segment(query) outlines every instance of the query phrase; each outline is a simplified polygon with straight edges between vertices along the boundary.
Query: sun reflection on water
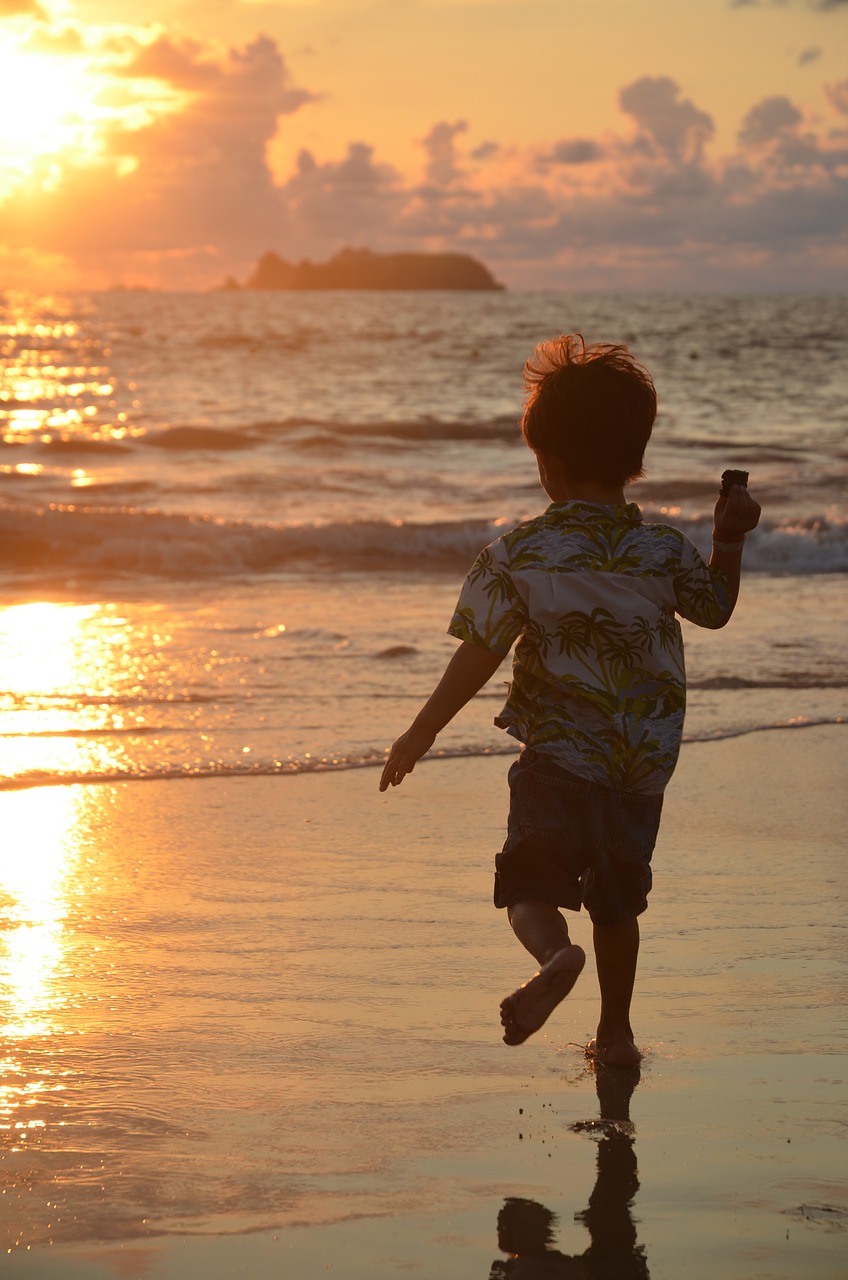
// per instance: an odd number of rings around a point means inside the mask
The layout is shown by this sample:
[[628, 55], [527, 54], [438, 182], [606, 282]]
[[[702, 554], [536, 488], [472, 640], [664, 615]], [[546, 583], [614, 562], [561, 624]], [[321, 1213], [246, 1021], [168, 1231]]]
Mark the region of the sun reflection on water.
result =
[[96, 735], [125, 729], [130, 711], [115, 704], [115, 697], [138, 685], [130, 625], [112, 605], [33, 602], [0, 609], [0, 711], [4, 712], [0, 740], [0, 778], [17, 779], [93, 773], [117, 768], [119, 755], [113, 743]]
[[112, 368], [108, 333], [93, 328], [80, 329], [78, 303], [72, 319], [61, 313], [67, 310], [67, 301], [47, 298], [36, 301], [11, 294], [0, 300], [0, 435], [4, 442], [37, 449], [79, 443], [113, 445], [143, 430], [132, 427], [127, 416], [132, 407], [132, 388], [119, 385]]
[[3, 683], [6, 691], [20, 695], [49, 690], [56, 692], [66, 687], [75, 679], [80, 663], [79, 649], [83, 624], [98, 613], [99, 605], [69, 605], [44, 602], [34, 602], [9, 607], [0, 614], [0, 640], [3, 646]]
[[67, 997], [58, 978], [63, 959], [69, 883], [79, 854], [75, 837], [80, 799], [74, 789], [57, 787], [41, 791], [17, 792], [4, 797], [4, 854], [0, 867], [0, 1009], [2, 1035], [9, 1039], [51, 1034]]
[[237, 718], [239, 703], [252, 709], [248, 675], [253, 654], [220, 646], [217, 636], [217, 609], [197, 611], [175, 619], [171, 603], [148, 602], [50, 603], [41, 601], [0, 608], [0, 792], [29, 786], [139, 778], [192, 776], [236, 761], [243, 769], [246, 744]]
[[[3, 856], [0, 860], [0, 1029], [6, 1050], [0, 1062], [0, 1140], [7, 1153], [23, 1151], [40, 1140], [55, 1119], [61, 1126], [66, 1073], [60, 1061], [61, 1045], [71, 1030], [74, 1003], [70, 949], [72, 939], [68, 919], [78, 881], [80, 817], [84, 800], [78, 789], [58, 787], [45, 790], [10, 793], [3, 796]], [[31, 1050], [40, 1045], [36, 1064]]]

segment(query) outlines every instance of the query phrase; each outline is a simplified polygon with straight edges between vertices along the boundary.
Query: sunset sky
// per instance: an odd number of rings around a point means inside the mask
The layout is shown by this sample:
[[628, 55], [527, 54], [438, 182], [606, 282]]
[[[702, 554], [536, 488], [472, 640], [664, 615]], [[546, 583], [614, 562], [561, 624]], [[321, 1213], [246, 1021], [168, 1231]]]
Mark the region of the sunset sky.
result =
[[472, 253], [510, 288], [831, 289], [848, 285], [848, 0], [212, 0], [0, 0], [0, 288], [107, 287], [114, 284], [202, 288], [248, 274], [258, 255], [271, 247], [288, 259], [325, 258], [346, 244], [381, 250], [450, 250]]

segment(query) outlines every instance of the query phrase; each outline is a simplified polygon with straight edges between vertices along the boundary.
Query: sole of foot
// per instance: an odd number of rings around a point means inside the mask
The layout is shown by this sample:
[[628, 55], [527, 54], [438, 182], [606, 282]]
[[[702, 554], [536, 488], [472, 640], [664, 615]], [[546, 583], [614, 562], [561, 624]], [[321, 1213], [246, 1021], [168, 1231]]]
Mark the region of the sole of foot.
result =
[[578, 945], [571, 945], [553, 955], [532, 978], [504, 1000], [501, 1005], [501, 1022], [504, 1028], [503, 1041], [509, 1045], [521, 1044], [542, 1027], [555, 1008], [571, 991], [585, 964], [585, 952]]

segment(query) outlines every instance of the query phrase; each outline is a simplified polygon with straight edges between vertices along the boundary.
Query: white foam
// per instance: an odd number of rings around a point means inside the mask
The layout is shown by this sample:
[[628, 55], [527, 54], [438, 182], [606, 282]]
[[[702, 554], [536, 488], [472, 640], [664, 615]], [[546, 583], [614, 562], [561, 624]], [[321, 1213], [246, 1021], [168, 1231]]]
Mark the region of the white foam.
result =
[[[187, 580], [310, 569], [329, 562], [338, 570], [445, 570], [464, 572], [481, 548], [504, 532], [509, 520], [409, 523], [372, 520], [283, 525], [228, 521], [125, 508], [117, 510], [55, 505], [39, 510], [8, 507], [0, 513], [5, 567], [50, 581], [71, 571], [85, 575], [149, 575]], [[848, 522], [824, 515], [799, 522], [765, 523], [747, 538], [745, 571], [771, 575], [848, 573]], [[707, 553], [711, 525], [706, 519], [676, 522]]]

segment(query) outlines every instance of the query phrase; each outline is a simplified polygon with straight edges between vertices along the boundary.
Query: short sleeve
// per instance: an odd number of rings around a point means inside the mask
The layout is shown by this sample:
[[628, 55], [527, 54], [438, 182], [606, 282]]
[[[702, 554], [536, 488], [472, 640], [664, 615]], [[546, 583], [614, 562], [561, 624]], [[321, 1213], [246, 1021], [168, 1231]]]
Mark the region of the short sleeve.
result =
[[673, 581], [676, 611], [684, 618], [702, 627], [713, 629], [723, 626], [732, 611], [732, 603], [728, 581], [723, 572], [706, 564], [694, 544], [688, 538], [682, 537], [680, 564]]
[[505, 547], [500, 540], [482, 551], [472, 567], [463, 586], [447, 632], [459, 639], [485, 649], [501, 657], [505, 657], [527, 623], [527, 609], [510, 570]]

